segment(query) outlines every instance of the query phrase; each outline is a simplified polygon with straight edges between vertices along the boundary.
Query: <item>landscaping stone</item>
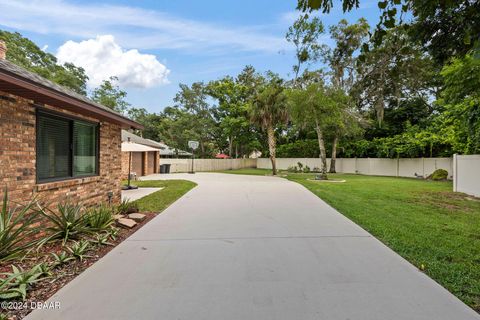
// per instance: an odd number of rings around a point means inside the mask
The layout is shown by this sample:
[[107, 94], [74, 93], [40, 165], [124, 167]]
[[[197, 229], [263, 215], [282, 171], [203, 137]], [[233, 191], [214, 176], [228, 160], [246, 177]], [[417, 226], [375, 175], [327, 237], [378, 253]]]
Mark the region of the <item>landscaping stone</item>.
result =
[[124, 215], [120, 214], [115, 214], [117, 215], [113, 215], [113, 218], [116, 220], [126, 217]]
[[134, 227], [137, 223], [134, 220], [126, 218], [121, 218], [117, 220], [117, 224], [121, 226], [122, 227], [130, 228]]
[[144, 220], [146, 216], [144, 214], [138, 213], [130, 213], [132, 214], [128, 214], [128, 218], [131, 219], [135, 220], [136, 221], [142, 221]]

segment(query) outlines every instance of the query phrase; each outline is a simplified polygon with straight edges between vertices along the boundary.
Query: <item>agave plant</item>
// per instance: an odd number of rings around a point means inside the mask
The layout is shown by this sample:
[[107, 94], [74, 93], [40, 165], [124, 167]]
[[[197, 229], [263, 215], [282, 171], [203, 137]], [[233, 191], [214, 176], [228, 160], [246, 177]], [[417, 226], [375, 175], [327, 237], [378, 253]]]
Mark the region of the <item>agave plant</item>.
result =
[[127, 199], [123, 199], [121, 203], [117, 206], [117, 210], [118, 214], [126, 214], [138, 212], [138, 205], [134, 202], [129, 202], [131, 201]]
[[39, 268], [39, 272], [40, 272], [42, 276], [49, 277], [51, 277], [53, 274], [52, 267], [49, 263], [45, 262], [38, 264]]
[[42, 240], [41, 245], [49, 241], [57, 239], [62, 239], [64, 245], [68, 239], [77, 239], [82, 235], [89, 234], [93, 231], [86, 225], [86, 221], [83, 215], [83, 206], [80, 204], [74, 204], [68, 201], [63, 203], [58, 204], [57, 208], [58, 214], [48, 208], [44, 211], [42, 213], [49, 221], [52, 225], [46, 228], [50, 234], [46, 238]]
[[58, 255], [55, 253], [51, 253], [54, 259], [54, 266], [59, 266], [64, 264], [74, 259], [74, 257], [69, 255], [68, 254], [67, 252], [63, 251], [58, 254]]
[[29, 287], [33, 284], [41, 280], [41, 276], [43, 275], [43, 271], [41, 269], [41, 264], [38, 264], [28, 271], [24, 271], [21, 267], [12, 266], [12, 273], [3, 273], [2, 275], [6, 276], [6, 278], [2, 279], [0, 283], [0, 299], [9, 299], [18, 298], [20, 297], [23, 301], [26, 298]]
[[112, 226], [108, 231], [109, 237], [113, 240], [115, 241], [116, 240], [118, 236], [120, 231], [119, 228], [117, 228]]
[[81, 261], [83, 261], [83, 258], [89, 257], [91, 256], [86, 255], [86, 253], [90, 246], [90, 242], [87, 240], [81, 240], [77, 242], [75, 240], [74, 244], [70, 247], [67, 247], [67, 249], [73, 256], [77, 258]]
[[98, 234], [96, 238], [95, 239], [94, 243], [100, 245], [113, 245], [109, 240], [111, 236], [111, 234], [110, 233], [106, 233], [104, 234]]
[[93, 231], [103, 231], [108, 230], [115, 221], [113, 215], [112, 208], [108, 206], [104, 205], [89, 209], [87, 212], [84, 216], [85, 221], [85, 225]]
[[39, 214], [39, 210], [36, 205], [36, 199], [33, 199], [25, 205], [18, 205], [13, 208], [9, 208], [8, 193], [7, 188], [5, 190], [2, 207], [0, 213], [0, 260], [8, 260], [17, 257], [31, 247], [36, 244], [36, 241], [32, 240], [34, 234], [38, 232], [39, 227], [34, 225], [38, 220]]

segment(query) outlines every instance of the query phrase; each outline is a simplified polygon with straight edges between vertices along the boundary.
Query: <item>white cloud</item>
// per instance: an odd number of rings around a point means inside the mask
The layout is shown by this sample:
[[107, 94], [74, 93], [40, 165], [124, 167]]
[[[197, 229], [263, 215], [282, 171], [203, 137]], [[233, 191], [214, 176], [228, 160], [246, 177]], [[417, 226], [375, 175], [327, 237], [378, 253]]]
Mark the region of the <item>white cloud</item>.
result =
[[122, 49], [116, 42], [112, 35], [102, 35], [95, 38], [79, 42], [69, 41], [60, 46], [56, 55], [60, 63], [69, 62], [84, 68], [89, 78], [89, 87], [95, 87], [99, 85], [105, 80], [112, 76], [118, 77], [119, 83], [122, 87], [129, 87], [146, 88], [161, 84], [169, 83], [167, 77], [170, 71], [162, 64], [158, 61], [154, 55], [139, 53], [137, 49], [126, 50]]
[[148, 10], [137, 7], [129, 6], [102, 4], [82, 4], [78, 2], [69, 2], [62, 0], [38, 0], [28, 1], [0, 0], [0, 24], [16, 29], [42, 33], [56, 33], [81, 38], [93, 38], [100, 34], [113, 34], [122, 47], [146, 49], [179, 49], [209, 54], [232, 49], [245, 51], [276, 52], [286, 48], [286, 42], [282, 36], [275, 36], [261, 30], [261, 26], [239, 27], [212, 24], [173, 16], [160, 11]]

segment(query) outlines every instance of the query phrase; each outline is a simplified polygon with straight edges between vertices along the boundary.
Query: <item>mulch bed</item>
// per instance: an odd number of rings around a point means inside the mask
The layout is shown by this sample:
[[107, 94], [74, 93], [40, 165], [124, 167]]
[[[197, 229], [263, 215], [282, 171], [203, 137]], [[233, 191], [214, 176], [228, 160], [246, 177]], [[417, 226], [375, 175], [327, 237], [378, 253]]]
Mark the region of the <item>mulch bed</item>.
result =
[[[96, 245], [92, 244], [92, 249], [88, 251], [87, 256], [81, 261], [77, 259], [68, 262], [52, 270], [55, 275], [43, 279], [30, 287], [27, 297], [25, 301], [25, 305], [32, 305], [31, 302], [35, 303], [44, 302], [47, 300], [60, 289], [105, 255], [123, 241], [138, 230], [156, 216], [156, 213], [141, 212], [147, 216], [134, 227], [130, 229], [120, 228], [117, 236], [115, 240], [109, 240], [110, 245]], [[29, 270], [34, 266], [43, 262], [53, 262], [53, 258], [50, 253], [59, 253], [63, 251], [67, 251], [60, 241], [44, 245], [35, 255], [30, 254], [22, 260], [16, 260], [5, 262], [0, 262], [0, 273], [8, 272], [12, 272], [12, 265], [20, 266], [25, 270]], [[33, 310], [28, 308], [24, 309], [9, 310], [5, 310], [0, 307], [0, 313], [7, 315], [8, 319], [22, 319]], [[67, 243], [68, 247], [72, 243]]]

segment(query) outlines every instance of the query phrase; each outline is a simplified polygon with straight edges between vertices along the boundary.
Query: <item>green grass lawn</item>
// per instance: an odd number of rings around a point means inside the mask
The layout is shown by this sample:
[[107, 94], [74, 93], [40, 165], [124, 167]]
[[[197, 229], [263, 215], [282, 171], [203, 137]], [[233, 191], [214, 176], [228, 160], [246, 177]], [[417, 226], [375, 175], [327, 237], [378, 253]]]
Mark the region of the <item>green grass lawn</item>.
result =
[[[134, 201], [138, 206], [140, 211], [154, 212], [159, 213], [165, 209], [182, 196], [194, 187], [196, 186], [196, 183], [184, 180], [150, 180], [148, 181], [135, 181], [131, 184], [141, 187], [163, 187], [163, 189], [155, 192], [138, 200]], [[127, 184], [125, 180], [123, 184]]]
[[[353, 221], [361, 226], [424, 272], [477, 311], [480, 311], [480, 201], [459, 193], [452, 192], [452, 182], [436, 182], [416, 179], [340, 174], [329, 176], [336, 179], [345, 179], [346, 183], [331, 183], [306, 180], [313, 178], [315, 174], [288, 174], [287, 179], [301, 184]], [[246, 169], [248, 170], [225, 171], [227, 173], [237, 173], [265, 175], [269, 170]]]

